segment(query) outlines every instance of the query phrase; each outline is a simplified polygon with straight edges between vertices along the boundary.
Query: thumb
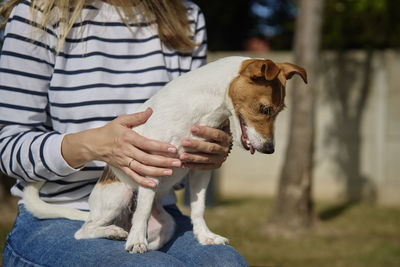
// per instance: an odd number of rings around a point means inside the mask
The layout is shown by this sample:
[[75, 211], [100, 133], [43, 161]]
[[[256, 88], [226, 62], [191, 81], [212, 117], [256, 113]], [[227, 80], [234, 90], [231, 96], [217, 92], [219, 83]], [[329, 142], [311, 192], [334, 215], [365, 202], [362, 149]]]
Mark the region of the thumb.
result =
[[138, 125], [145, 123], [151, 115], [152, 115], [153, 111], [151, 108], [147, 108], [145, 111], [127, 115], [121, 123], [127, 127], [131, 128]]

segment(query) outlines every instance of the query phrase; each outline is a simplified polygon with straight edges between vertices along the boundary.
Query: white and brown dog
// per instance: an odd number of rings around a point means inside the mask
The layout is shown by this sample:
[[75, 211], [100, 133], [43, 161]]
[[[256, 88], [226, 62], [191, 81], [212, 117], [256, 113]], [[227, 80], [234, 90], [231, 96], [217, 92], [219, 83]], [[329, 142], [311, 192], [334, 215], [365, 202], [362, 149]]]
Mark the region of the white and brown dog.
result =
[[[179, 152], [183, 152], [180, 142], [186, 138], [194, 138], [188, 129], [194, 124], [217, 128], [230, 117], [234, 143], [242, 146], [253, 154], [255, 150], [268, 154], [274, 152], [274, 122], [278, 114], [284, 107], [285, 90], [286, 80], [291, 78], [294, 74], [299, 74], [306, 83], [306, 73], [303, 68], [287, 63], [275, 63], [271, 60], [255, 59], [240, 57], [227, 57], [208, 64], [198, 69], [185, 74], [170, 82], [142, 106], [141, 111], [151, 106], [153, 113], [146, 123], [134, 128], [139, 134], [149, 138], [164, 141], [177, 147]], [[156, 190], [139, 186], [121, 170], [108, 166], [91, 193], [89, 200], [90, 210], [89, 214], [77, 210], [55, 207], [41, 201], [38, 195], [42, 183], [27, 185], [24, 194], [24, 199], [27, 209], [38, 218], [55, 218], [60, 217], [87, 220], [74, 236], [78, 239], [87, 238], [101, 238], [126, 239], [125, 249], [133, 253], [141, 253], [160, 248], [172, 237], [175, 227], [174, 219], [163, 209], [159, 199], [167, 193], [190, 172], [191, 217], [194, 235], [201, 244], [226, 244], [228, 240], [210, 231], [204, 219], [205, 197], [210, 175], [209, 171], [188, 170], [179, 168], [175, 169], [172, 177], [161, 179], [154, 179], [158, 185]], [[136, 205], [132, 208], [134, 202], [136, 195]]]

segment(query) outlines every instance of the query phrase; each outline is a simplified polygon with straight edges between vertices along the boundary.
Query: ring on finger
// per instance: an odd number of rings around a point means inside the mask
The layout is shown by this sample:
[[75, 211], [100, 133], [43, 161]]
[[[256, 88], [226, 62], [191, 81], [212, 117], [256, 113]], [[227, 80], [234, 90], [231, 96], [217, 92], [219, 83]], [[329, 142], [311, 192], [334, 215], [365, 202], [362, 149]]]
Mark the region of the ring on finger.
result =
[[135, 160], [133, 159], [132, 158], [128, 165], [128, 166], [131, 170], [132, 166], [131, 168], [132, 162], [133, 164]]

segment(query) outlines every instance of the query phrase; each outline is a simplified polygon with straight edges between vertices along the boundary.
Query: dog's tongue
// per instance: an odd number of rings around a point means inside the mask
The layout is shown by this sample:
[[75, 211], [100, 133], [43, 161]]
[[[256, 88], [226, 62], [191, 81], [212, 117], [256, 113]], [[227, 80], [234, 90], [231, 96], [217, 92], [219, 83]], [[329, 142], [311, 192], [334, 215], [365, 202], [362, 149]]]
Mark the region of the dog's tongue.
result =
[[255, 151], [252, 145], [249, 141], [247, 137], [248, 136], [242, 135], [242, 142], [244, 146], [247, 150], [250, 150], [250, 153], [253, 154], [255, 153]]
[[253, 147], [251, 143], [249, 142], [245, 125], [243, 119], [240, 118], [240, 124], [242, 132], [241, 139], [243, 146], [248, 150], [250, 150], [250, 153], [253, 154], [255, 152]]

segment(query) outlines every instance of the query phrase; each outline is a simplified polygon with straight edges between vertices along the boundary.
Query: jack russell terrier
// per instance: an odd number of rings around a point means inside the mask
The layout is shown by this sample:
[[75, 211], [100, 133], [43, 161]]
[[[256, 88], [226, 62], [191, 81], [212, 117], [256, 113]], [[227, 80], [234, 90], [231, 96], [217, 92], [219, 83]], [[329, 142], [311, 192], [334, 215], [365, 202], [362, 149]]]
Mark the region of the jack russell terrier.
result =
[[[153, 113], [146, 123], [135, 127], [134, 130], [143, 136], [169, 143], [177, 147], [179, 153], [183, 152], [180, 142], [186, 138], [195, 138], [187, 129], [196, 124], [217, 128], [231, 117], [231, 129], [234, 143], [245, 148], [252, 154], [256, 151], [267, 154], [274, 153], [274, 122], [278, 114], [284, 107], [285, 90], [286, 80], [298, 73], [306, 84], [308, 82], [304, 68], [288, 63], [275, 63], [270, 60], [235, 57], [228, 57], [216, 61], [181, 76], [168, 83], [164, 88], [143, 104], [139, 111], [143, 111], [149, 107], [153, 108]], [[190, 172], [190, 195], [191, 217], [194, 235], [201, 244], [227, 244], [229, 240], [210, 231], [204, 219], [206, 189], [209, 182], [210, 175], [209, 171], [191, 170], [176, 168], [172, 176], [164, 179], [153, 179], [158, 185], [156, 189], [141, 187], [121, 170], [111, 166], [107, 166], [89, 198], [90, 213], [74, 209], [62, 208], [43, 202], [39, 197], [39, 191], [44, 182], [28, 184], [24, 192], [24, 201], [27, 209], [37, 218], [66, 218], [86, 221], [75, 235], [75, 239], [94, 238], [126, 239], [125, 249], [132, 253], [142, 253], [160, 248], [173, 237], [175, 226], [174, 220], [163, 208], [159, 199], [166, 194]]]

